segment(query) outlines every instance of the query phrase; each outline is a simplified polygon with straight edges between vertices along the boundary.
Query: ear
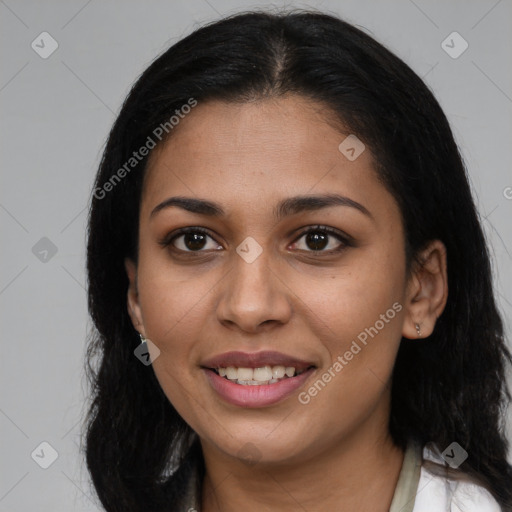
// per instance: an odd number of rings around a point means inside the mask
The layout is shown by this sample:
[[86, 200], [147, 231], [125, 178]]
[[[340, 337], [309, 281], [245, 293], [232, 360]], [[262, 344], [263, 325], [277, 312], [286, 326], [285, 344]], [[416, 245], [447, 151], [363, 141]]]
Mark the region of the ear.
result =
[[[420, 252], [418, 260], [412, 265], [411, 274], [408, 280], [405, 308], [405, 312], [402, 336], [410, 339], [425, 338], [431, 335], [434, 329], [437, 319], [443, 311], [447, 302], [448, 292], [446, 249], [443, 243], [439, 240], [432, 240], [425, 249]], [[421, 331], [418, 335], [416, 324]]]
[[127, 293], [127, 305], [129, 314], [133, 325], [136, 330], [145, 337], [145, 333], [139, 300], [137, 285], [137, 268], [135, 262], [129, 258], [125, 258], [124, 263], [125, 263], [125, 267], [129, 281], [129, 285]]

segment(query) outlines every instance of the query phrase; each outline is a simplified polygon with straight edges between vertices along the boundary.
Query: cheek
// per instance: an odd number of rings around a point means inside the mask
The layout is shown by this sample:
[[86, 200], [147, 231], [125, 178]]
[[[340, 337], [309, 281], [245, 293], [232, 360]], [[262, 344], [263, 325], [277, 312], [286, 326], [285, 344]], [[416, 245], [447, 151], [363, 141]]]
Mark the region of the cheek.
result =
[[380, 256], [360, 258], [356, 264], [321, 281], [311, 280], [308, 285], [300, 286], [311, 315], [318, 327], [318, 336], [327, 350], [329, 358], [314, 382], [316, 386], [307, 389], [304, 401], [310, 400], [318, 415], [329, 409], [329, 404], [337, 403], [350, 418], [363, 414], [379, 400], [390, 378], [401, 338], [403, 317], [403, 295], [404, 285], [402, 260], [397, 256], [386, 257], [382, 252]]
[[[214, 276], [207, 272], [197, 272], [193, 274], [190, 270], [182, 271], [177, 267], [172, 268], [169, 264], [161, 265], [156, 258], [145, 264], [141, 264], [139, 272], [139, 296], [144, 324], [149, 337], [163, 345], [186, 344], [187, 339], [193, 339], [193, 332], [200, 324], [199, 319], [204, 317], [208, 302], [211, 298], [211, 292], [215, 284]], [[177, 342], [177, 338], [181, 338], [180, 343]]]
[[384, 419], [386, 413], [383, 396], [388, 390], [393, 368], [400, 341], [400, 313], [395, 314], [395, 309], [390, 308], [388, 315], [384, 314], [389, 323], [373, 319], [366, 324], [351, 322], [342, 326], [345, 335], [341, 338], [332, 338], [329, 350], [332, 358], [330, 364], [320, 370], [316, 376], [298, 398], [302, 406], [306, 408], [307, 418], [315, 418], [315, 422], [321, 426], [318, 435], [322, 432], [332, 432], [335, 436], [348, 435], [362, 424], [367, 416], [378, 408]]
[[176, 272], [160, 271], [154, 265], [146, 272], [141, 268], [140, 275], [139, 295], [147, 337], [157, 345], [160, 351], [152, 366], [161, 388], [171, 404], [186, 421], [197, 429], [202, 423], [197, 417], [201, 410], [208, 409], [208, 404], [204, 403], [200, 392], [199, 375], [200, 371], [196, 364], [199, 358], [199, 340], [204, 337], [201, 328], [212, 305], [208, 302], [211, 298], [208, 292], [214, 283], [206, 279], [184, 280]]
[[[298, 315], [310, 319], [316, 326], [320, 339], [329, 341], [329, 347], [332, 357], [336, 356], [348, 349], [351, 341], [361, 333], [364, 340], [364, 330], [377, 324], [377, 328], [381, 337], [385, 336], [392, 340], [400, 338], [401, 328], [400, 322], [395, 318], [403, 306], [405, 281], [403, 268], [404, 262], [397, 255], [369, 251], [362, 255], [355, 255], [345, 260], [343, 265], [329, 271], [324, 269], [321, 274], [316, 268], [300, 272], [301, 268], [295, 268], [293, 273], [282, 274], [283, 280], [289, 278], [287, 282], [294, 295], [300, 299], [296, 301]], [[395, 303], [399, 304], [393, 309]]]

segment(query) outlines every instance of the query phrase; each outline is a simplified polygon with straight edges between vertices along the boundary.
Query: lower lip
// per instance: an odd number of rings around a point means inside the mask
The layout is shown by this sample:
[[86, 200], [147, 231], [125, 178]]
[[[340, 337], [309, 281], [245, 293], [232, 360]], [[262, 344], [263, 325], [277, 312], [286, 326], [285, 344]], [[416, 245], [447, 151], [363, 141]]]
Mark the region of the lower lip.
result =
[[313, 367], [294, 377], [284, 379], [274, 384], [258, 385], [243, 385], [235, 383], [225, 378], [220, 376], [212, 370], [204, 368], [209, 382], [215, 391], [227, 402], [237, 406], [249, 408], [255, 408], [268, 406], [276, 403], [284, 399], [300, 388], [313, 372], [316, 369]]

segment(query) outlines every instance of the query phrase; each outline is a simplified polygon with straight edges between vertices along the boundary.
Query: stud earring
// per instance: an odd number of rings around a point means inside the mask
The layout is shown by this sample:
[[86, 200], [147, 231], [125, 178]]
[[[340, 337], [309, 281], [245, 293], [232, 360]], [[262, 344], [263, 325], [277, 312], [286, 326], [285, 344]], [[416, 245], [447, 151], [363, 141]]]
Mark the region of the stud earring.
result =
[[421, 331], [420, 326], [417, 322], [415, 325], [418, 337], [419, 336], [421, 335]]

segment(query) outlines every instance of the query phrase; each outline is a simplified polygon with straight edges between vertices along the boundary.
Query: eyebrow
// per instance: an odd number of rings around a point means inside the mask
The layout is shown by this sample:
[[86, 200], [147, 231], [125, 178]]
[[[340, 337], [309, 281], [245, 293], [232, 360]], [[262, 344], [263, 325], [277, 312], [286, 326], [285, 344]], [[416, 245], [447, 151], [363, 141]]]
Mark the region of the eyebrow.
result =
[[[325, 208], [335, 206], [344, 206], [353, 208], [359, 211], [373, 220], [373, 215], [361, 204], [347, 197], [336, 194], [324, 194], [320, 195], [294, 196], [283, 200], [273, 209], [274, 217], [279, 220], [285, 217], [308, 211], [316, 211]], [[219, 204], [208, 200], [181, 196], [177, 196], [168, 198], [156, 206], [151, 212], [150, 219], [159, 212], [173, 206], [178, 207], [190, 212], [211, 217], [220, 217], [225, 215], [225, 212]]]

